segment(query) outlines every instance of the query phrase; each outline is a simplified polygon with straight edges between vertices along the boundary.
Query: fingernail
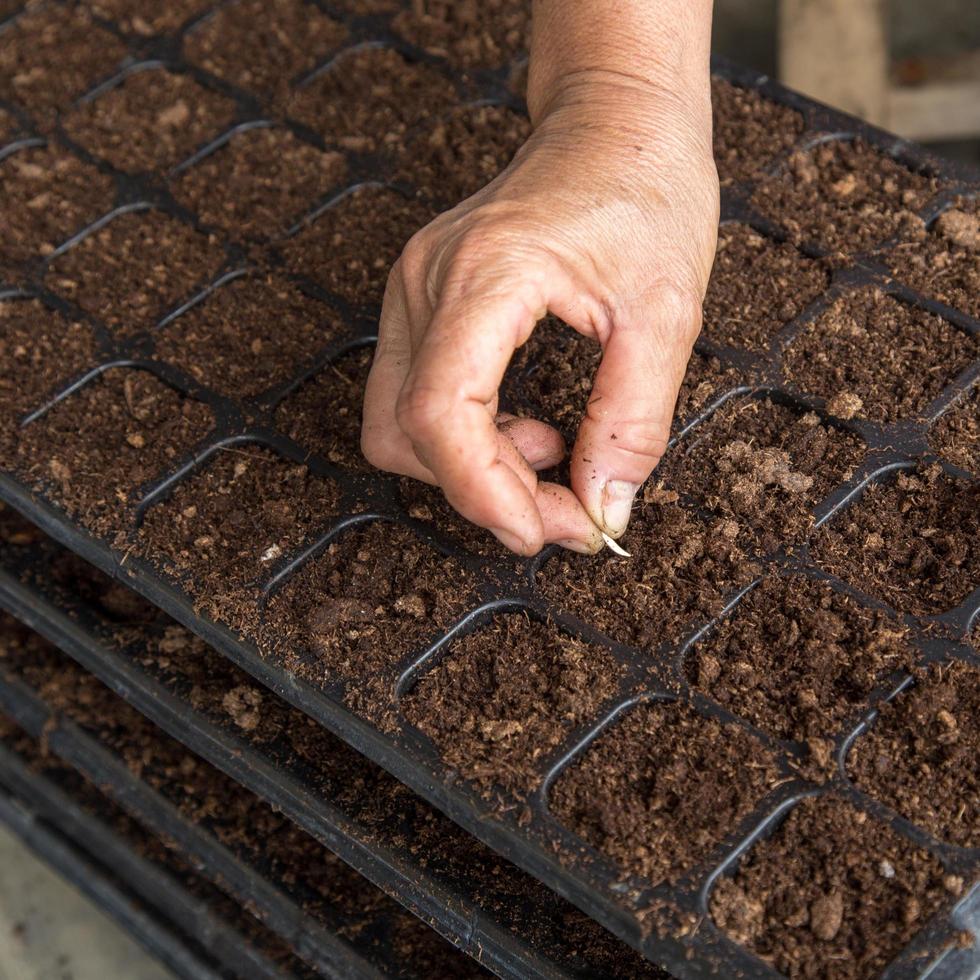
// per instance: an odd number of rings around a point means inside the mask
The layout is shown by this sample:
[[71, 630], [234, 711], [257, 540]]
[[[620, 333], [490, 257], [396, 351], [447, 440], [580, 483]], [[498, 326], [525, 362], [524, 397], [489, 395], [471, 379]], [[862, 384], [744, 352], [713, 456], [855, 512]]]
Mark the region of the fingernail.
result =
[[602, 520], [604, 529], [612, 538], [618, 538], [624, 533], [629, 522], [634, 499], [639, 489], [639, 485], [617, 480], [611, 480], [604, 485], [602, 493]]
[[512, 551], [522, 556], [526, 556], [530, 554], [530, 550], [523, 539], [509, 530], [496, 528], [490, 528], [491, 533], [506, 547]]
[[578, 539], [560, 539], [552, 543], [561, 547], [574, 552], [585, 555], [592, 555], [596, 554], [601, 546], [601, 538], [598, 546], [593, 542], [584, 542]]

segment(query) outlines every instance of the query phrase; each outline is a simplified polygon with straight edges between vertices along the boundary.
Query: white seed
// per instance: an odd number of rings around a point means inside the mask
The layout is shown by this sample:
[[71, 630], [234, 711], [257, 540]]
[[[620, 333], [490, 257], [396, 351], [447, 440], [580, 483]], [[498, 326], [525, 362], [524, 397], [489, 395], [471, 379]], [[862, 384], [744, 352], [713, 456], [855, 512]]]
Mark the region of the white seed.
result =
[[887, 879], [891, 879], [895, 877], [896, 872], [892, 864], [887, 860], [883, 859], [879, 865], [879, 871], [882, 876]]
[[605, 543], [608, 548], [619, 556], [628, 558], [632, 555], [621, 547], [616, 540], [612, 538], [604, 532], [600, 532]]

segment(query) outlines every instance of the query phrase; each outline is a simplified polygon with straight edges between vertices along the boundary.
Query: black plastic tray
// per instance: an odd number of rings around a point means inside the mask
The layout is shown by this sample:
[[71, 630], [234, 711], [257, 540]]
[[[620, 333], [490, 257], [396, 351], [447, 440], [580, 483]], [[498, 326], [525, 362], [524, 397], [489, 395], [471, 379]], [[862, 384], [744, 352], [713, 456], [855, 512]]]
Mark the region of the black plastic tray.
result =
[[[792, 778], [764, 800], [757, 809], [682, 886], [672, 889], [631, 881], [624, 890], [619, 871], [554, 821], [543, 793], [531, 801], [528, 820], [495, 810], [445, 768], [430, 744], [405, 722], [396, 736], [387, 735], [345, 707], [341, 685], [319, 688], [288, 674], [227, 627], [201, 616], [188, 593], [148, 563], [92, 537], [45, 499], [8, 475], [0, 477], [0, 494], [67, 546], [137, 589], [265, 684], [386, 768], [489, 845], [542, 880], [652, 959], [684, 978], [714, 975], [766, 977], [774, 972], [715, 928], [707, 913], [707, 896], [718, 872], [728, 868], [757, 832], [771, 828], [789, 804], [816, 790], [810, 784]], [[392, 480], [349, 477], [274, 431], [271, 409], [285, 394], [343, 351], [373, 338], [373, 311], [355, 311], [307, 282], [306, 290], [350, 314], [350, 334], [324, 351], [297, 378], [249, 404], [250, 423], [239, 406], [199, 388], [169, 366], [145, 360], [144, 336], [122, 344], [101, 329], [105, 365], [123, 363], [148, 369], [173, 386], [210, 403], [219, 421], [213, 436], [167, 476], [144, 490], [140, 503], [144, 509], [163, 499], [174, 483], [190, 474], [216, 446], [247, 442], [265, 444], [287, 458], [307, 461], [312, 471], [338, 479], [345, 489], [344, 508], [363, 508], [356, 518], [342, 519], [296, 555], [286, 556], [275, 571], [278, 585], [353, 523], [379, 517], [401, 521], [444, 552], [464, 554], [447, 536], [408, 519], [397, 500]], [[960, 193], [975, 194], [979, 186], [974, 172], [945, 164], [912, 145], [782, 89], [767, 78], [717, 62], [719, 75], [800, 111], [807, 126], [796, 147], [824, 139], [860, 137], [911, 166], [940, 174], [947, 184], [921, 215], [931, 220]], [[836, 273], [829, 291], [777, 336], [768, 354], [758, 357], [700, 341], [699, 348], [763, 379], [758, 390], [825, 415], [825, 403], [789, 387], [780, 372], [777, 346], [799, 331], [835, 296], [873, 282], [899, 298], [935, 312], [966, 333], [980, 336], [980, 323], [891, 281], [883, 269], [864, 254]], [[617, 699], [587, 731], [577, 731], [541, 765], [546, 784], [585, 747], [622, 708], [636, 700], [632, 687], [650, 655], [614, 645], [558, 610], [544, 604], [530, 585], [536, 561], [517, 576], [486, 576], [481, 607], [467, 611], [449, 636], [474, 627], [494, 610], [522, 608], [544, 615], [602, 645], [633, 667]], [[853, 477], [815, 509], [816, 520], [825, 521], [853, 500], [867, 484], [928, 456], [926, 425], [951, 406], [980, 375], [980, 362], [960, 375], [927, 409], [924, 424], [885, 426], [834, 420], [865, 438], [869, 453]], [[949, 966], [922, 967], [932, 957], [951, 964], [946, 948], [965, 923], [977, 930], [976, 888], [951, 915], [938, 916], [888, 971], [891, 977], [937, 976]], [[663, 651], [661, 677], [652, 681], [644, 672], [646, 697], [676, 698], [677, 685], [698, 712], [738, 721], [705, 698], [694, 699], [677, 670], [677, 651]], [[723, 220], [748, 222], [764, 234], [780, 238], [780, 229], [748, 208], [748, 187], [736, 186], [724, 191]], [[507, 71], [476, 73], [459, 85], [465, 97], [518, 104], [506, 85]], [[409, 55], [440, 64], [397, 39], [386, 20], [354, 18], [350, 43], [393, 43]], [[971, 881], [977, 874], [976, 855], [954, 853], [888, 814], [897, 829], [929, 845], [948, 864], [965, 870]], [[404, 661], [402, 691], [436, 662], [447, 646], [444, 638]], [[149, 200], [166, 209], [172, 207], [160, 190], [120, 176], [121, 206]], [[920, 621], [909, 620], [925, 658], [971, 655], [960, 645], [929, 639]], [[936, 619], [962, 636], [980, 605], [980, 587], [955, 609]], [[849, 786], [842, 769], [821, 791], [843, 792], [869, 811], [875, 804]], [[169, 43], [141, 41], [134, 55], [174, 60], [176, 48]], [[351, 181], [383, 179], [377, 160], [353, 159]], [[854, 731], [872, 717], [874, 697], [849, 731], [831, 733], [840, 758]], [[28, 276], [26, 291], [63, 310], [68, 306], [43, 288], [38, 277], [41, 267]], [[672, 926], [676, 912], [700, 919], [699, 929], [680, 936]], [[970, 976], [980, 962], [980, 950], [954, 956], [975, 961], [948, 976]], [[242, 97], [239, 105], [252, 122], [262, 117], [253, 99]], [[780, 743], [788, 777], [796, 748]], [[485, 562], [463, 558], [476, 573], [486, 573]], [[788, 563], [778, 555], [763, 562], [769, 568]], [[707, 624], [691, 622], [689, 636], [696, 636]], [[295, 126], [298, 137], [320, 144], [311, 134]], [[807, 567], [804, 549], [790, 563]], [[682, 420], [679, 439], [697, 420]], [[232, 248], [227, 272], [234, 271], [237, 256]], [[196, 70], [200, 81], [227, 90]], [[664, 918], [648, 911], [660, 902]], [[179, 316], [184, 304], [160, 318]]]
[[[115, 623], [51, 578], [51, 566], [64, 551], [49, 541], [26, 547], [0, 548], [0, 606], [49, 640], [169, 734], [270, 803], [463, 950], [502, 977], [570, 978], [603, 975], [613, 960], [632, 960], [636, 955], [611, 936], [592, 933], [587, 942], [573, 924], [580, 914], [526, 875], [500, 859], [419, 798], [400, 794], [390, 824], [377, 821], [376, 796], [397, 785], [385, 772], [332, 737], [325, 745], [341, 774], [353, 777], [346, 786], [335, 786], [337, 776], [323, 788], [288, 749], [261, 744], [226, 720], [224, 724], [189, 705], [173, 676], [162, 676], [142, 653], [159, 624], [145, 624], [141, 638], [133, 639], [134, 626]], [[424, 835], [428, 843], [438, 839], [438, 859], [429, 845], [422, 853], [408, 844]], [[588, 949], [602, 943], [607, 955], [600, 964], [589, 960]], [[228, 686], [255, 685], [248, 674], [238, 673]], [[650, 965], [650, 977], [663, 975]], [[633, 962], [630, 976], [643, 967]], [[125, 630], [125, 639], [113, 638]]]

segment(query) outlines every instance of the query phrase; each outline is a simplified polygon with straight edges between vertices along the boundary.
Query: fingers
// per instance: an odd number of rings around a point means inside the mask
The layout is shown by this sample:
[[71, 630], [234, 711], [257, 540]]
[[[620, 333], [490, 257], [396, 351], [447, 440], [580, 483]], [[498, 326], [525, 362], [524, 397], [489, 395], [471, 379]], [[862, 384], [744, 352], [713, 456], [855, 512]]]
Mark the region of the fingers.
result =
[[550, 425], [535, 419], [521, 418], [505, 413], [498, 413], [496, 423], [501, 434], [507, 436], [533, 470], [538, 471], [551, 468], [558, 465], [565, 458], [567, 451], [564, 440], [560, 433]]
[[634, 498], [666, 450], [676, 398], [700, 323], [700, 303], [694, 295], [665, 289], [650, 307], [652, 318], [636, 326], [616, 324], [610, 334], [596, 378], [586, 414], [579, 431], [572, 458], [572, 486], [592, 520], [611, 537], [620, 537], [627, 527]]

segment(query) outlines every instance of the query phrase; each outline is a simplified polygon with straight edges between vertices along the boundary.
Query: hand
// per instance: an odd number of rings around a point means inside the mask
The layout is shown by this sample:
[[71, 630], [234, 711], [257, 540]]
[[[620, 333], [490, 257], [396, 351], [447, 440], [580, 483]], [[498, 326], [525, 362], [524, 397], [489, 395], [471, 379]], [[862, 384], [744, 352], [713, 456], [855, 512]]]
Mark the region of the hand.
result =
[[[442, 486], [449, 502], [466, 518], [489, 529], [513, 551], [529, 556], [551, 541], [588, 554], [603, 547], [599, 530], [618, 538], [626, 529], [634, 496], [666, 450], [675, 400], [701, 321], [701, 305], [715, 250], [719, 207], [717, 178], [712, 157], [709, 83], [705, 72], [703, 91], [673, 93], [627, 77], [584, 72], [560, 88], [511, 166], [487, 187], [416, 234], [392, 270], [385, 295], [377, 352], [367, 386], [361, 448], [373, 465]], [[541, 421], [497, 418], [498, 387], [512, 355], [548, 311], [602, 344], [603, 357], [573, 451], [570, 488], [539, 482], [535, 471], [555, 465], [565, 455], [561, 436]]]

